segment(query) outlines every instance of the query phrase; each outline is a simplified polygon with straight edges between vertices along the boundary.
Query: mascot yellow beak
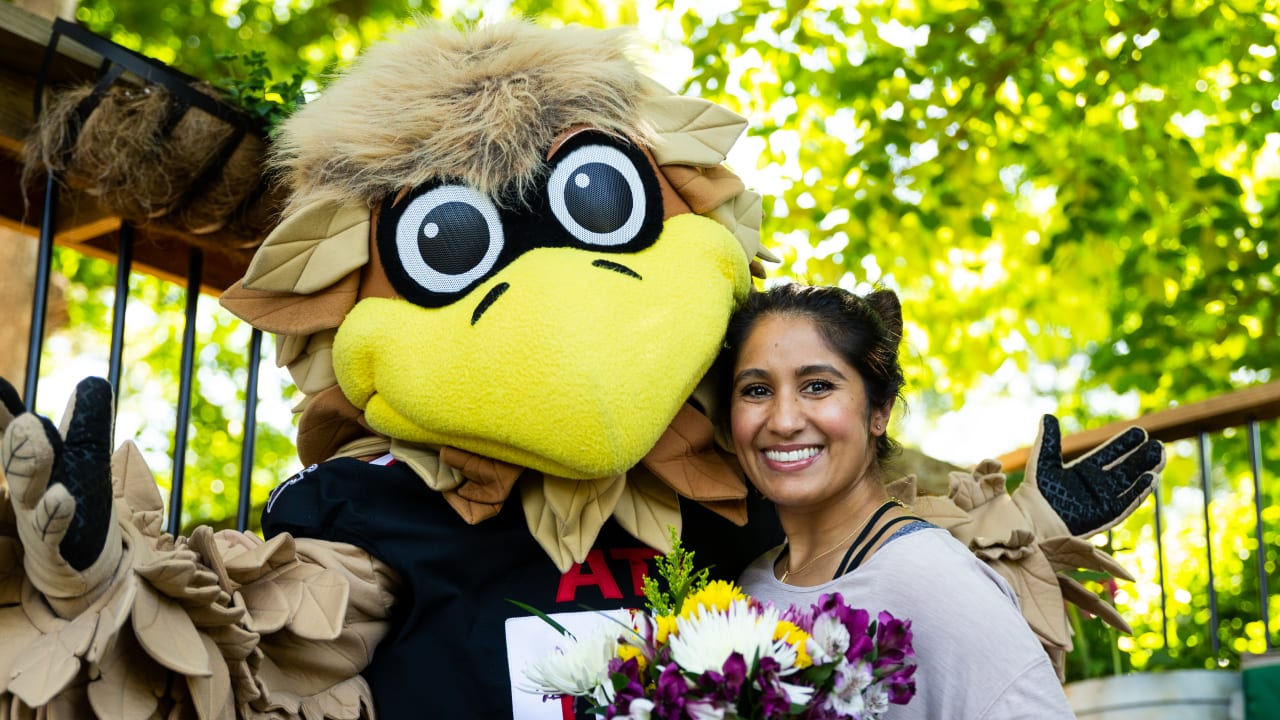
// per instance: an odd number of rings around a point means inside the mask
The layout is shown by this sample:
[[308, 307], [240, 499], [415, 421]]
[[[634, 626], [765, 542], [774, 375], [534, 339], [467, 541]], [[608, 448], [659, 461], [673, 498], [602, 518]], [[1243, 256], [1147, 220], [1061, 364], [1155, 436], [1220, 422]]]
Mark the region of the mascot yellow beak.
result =
[[503, 211], [466, 186], [437, 182], [384, 205], [377, 233], [382, 263], [400, 297], [361, 299], [342, 323], [334, 343], [334, 364], [340, 387], [373, 428], [389, 436], [430, 445], [451, 446], [567, 478], [584, 479], [619, 474], [637, 463], [652, 447], [715, 359], [729, 313], [750, 287], [747, 258], [740, 242], [721, 223], [689, 212], [664, 218], [657, 175], [643, 152], [603, 133], [585, 133], [558, 150], [548, 170], [545, 190], [530, 207]]

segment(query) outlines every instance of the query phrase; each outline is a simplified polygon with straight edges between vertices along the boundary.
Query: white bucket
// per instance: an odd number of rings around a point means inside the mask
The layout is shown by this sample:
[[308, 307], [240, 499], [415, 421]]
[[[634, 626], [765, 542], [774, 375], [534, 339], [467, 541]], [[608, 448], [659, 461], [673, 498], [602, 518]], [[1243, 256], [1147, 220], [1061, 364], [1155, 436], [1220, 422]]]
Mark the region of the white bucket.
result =
[[1231, 720], [1232, 698], [1240, 692], [1241, 682], [1239, 672], [1224, 670], [1178, 670], [1158, 673], [1139, 673], [1099, 678], [1069, 683], [1064, 689], [1078, 720]]

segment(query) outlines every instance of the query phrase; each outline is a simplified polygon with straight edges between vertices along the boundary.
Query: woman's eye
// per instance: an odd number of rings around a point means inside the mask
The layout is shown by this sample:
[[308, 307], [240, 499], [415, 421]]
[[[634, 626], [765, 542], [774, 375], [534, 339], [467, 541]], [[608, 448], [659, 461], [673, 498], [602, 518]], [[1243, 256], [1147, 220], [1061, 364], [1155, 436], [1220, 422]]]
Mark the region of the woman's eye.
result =
[[638, 236], [644, 223], [647, 205], [646, 191], [639, 172], [632, 159], [616, 148], [607, 145], [589, 144], [575, 149], [556, 165], [548, 182], [548, 192], [551, 208], [556, 218], [573, 237], [585, 244], [603, 246], [624, 245]]
[[759, 385], [750, 385], [744, 387], [739, 391], [739, 395], [746, 398], [757, 398], [766, 397], [769, 393], [766, 387]]
[[469, 186], [446, 185], [434, 188], [412, 199], [401, 214], [395, 227], [395, 246], [397, 258], [410, 279], [431, 293], [455, 293], [465, 289], [484, 276], [493, 268], [504, 246], [504, 235], [497, 208], [489, 199]]
[[812, 393], [823, 393], [831, 390], [835, 387], [831, 382], [824, 380], [815, 380], [810, 382], [806, 386], [807, 390]]

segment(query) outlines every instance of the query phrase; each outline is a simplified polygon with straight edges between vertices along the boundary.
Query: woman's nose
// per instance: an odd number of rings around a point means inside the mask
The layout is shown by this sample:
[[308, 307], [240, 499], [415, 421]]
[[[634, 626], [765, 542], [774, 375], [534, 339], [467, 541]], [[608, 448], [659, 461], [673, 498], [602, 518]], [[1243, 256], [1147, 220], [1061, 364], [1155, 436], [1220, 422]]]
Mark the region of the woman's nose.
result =
[[805, 421], [801, 404], [796, 396], [780, 394], [777, 398], [770, 416], [770, 429], [780, 435], [792, 435], [804, 427]]

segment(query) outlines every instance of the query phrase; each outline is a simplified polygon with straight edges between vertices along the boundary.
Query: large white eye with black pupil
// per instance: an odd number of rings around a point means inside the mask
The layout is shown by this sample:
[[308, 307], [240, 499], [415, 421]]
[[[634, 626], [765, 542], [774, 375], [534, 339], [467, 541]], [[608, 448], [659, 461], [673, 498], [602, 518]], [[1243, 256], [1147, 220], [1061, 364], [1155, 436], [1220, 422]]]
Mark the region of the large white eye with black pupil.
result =
[[548, 192], [551, 208], [558, 221], [579, 241], [592, 245], [611, 246], [623, 245], [635, 238], [643, 225], [646, 209], [646, 194], [640, 175], [630, 158], [616, 148], [604, 145], [585, 145], [570, 152], [554, 169], [550, 178]]
[[503, 248], [504, 236], [497, 208], [488, 198], [470, 187], [455, 185], [447, 185], [432, 189], [413, 199], [400, 216], [396, 229], [396, 246], [399, 260], [407, 275], [424, 288], [434, 293], [451, 293], [461, 291], [492, 270]]

